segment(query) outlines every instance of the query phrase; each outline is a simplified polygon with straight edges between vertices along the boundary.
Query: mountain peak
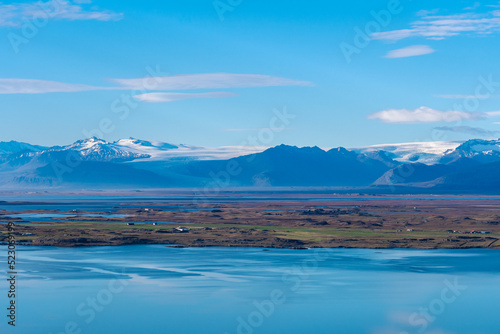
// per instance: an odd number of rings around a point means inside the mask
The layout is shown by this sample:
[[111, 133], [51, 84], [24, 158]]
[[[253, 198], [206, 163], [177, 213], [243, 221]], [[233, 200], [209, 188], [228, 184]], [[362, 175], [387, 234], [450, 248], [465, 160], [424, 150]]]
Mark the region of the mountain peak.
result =
[[500, 144], [500, 140], [495, 139], [493, 140], [473, 139], [465, 142], [458, 147], [457, 146], [457, 150], [477, 151], [487, 149], [494, 149], [498, 150]]
[[493, 140], [473, 139], [467, 141], [460, 145], [454, 150], [446, 152], [444, 156], [440, 160], [441, 163], [448, 163], [456, 161], [462, 158], [467, 158], [477, 160], [483, 162], [491, 162], [500, 161], [500, 140], [495, 139]]
[[329, 152], [333, 152], [344, 153], [351, 152], [346, 149], [347, 148], [341, 147], [336, 147], [338, 148], [333, 148], [329, 150]]
[[316, 146], [312, 147], [308, 146], [304, 147], [300, 147], [282, 144], [277, 146], [269, 148], [264, 152], [276, 152], [291, 153], [295, 152], [306, 153], [325, 153], [325, 151], [320, 148]]
[[76, 141], [73, 145], [76, 146], [82, 146], [88, 148], [93, 146], [97, 144], [109, 144], [106, 141], [101, 139], [94, 136], [95, 137], [92, 137]]

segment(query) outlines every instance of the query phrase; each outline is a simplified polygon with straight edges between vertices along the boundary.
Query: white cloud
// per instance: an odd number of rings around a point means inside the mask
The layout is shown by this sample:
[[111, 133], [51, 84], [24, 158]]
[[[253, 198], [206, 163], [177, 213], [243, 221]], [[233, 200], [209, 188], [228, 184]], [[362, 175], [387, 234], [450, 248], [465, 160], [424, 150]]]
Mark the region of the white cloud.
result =
[[466, 13], [454, 15], [434, 15], [426, 13], [417, 21], [411, 22], [410, 28], [376, 33], [372, 34], [373, 39], [392, 41], [397, 41], [411, 37], [422, 37], [427, 39], [440, 40], [453, 36], [457, 36], [464, 33], [485, 35], [500, 32], [500, 12], [494, 10], [486, 13]]
[[112, 89], [114, 88], [97, 87], [81, 84], [74, 84], [52, 81], [29, 79], [0, 79], [0, 94], [38, 94], [45, 93], [68, 92], [76, 92], [98, 90]]
[[237, 96], [237, 94], [226, 92], [210, 92], [208, 93], [147, 93], [134, 96], [136, 98], [144, 102], [152, 103], [171, 102], [180, 100], [202, 98], [220, 98]]
[[420, 123], [443, 122], [453, 122], [469, 120], [478, 120], [495, 116], [495, 112], [489, 113], [481, 113], [477, 112], [475, 113], [460, 111], [442, 111], [433, 109], [426, 107], [421, 107], [414, 110], [404, 109], [391, 109], [385, 110], [368, 115], [368, 119], [377, 119], [386, 123]]
[[20, 26], [27, 21], [52, 19], [65, 20], [85, 20], [114, 21], [120, 20], [124, 17], [122, 13], [115, 13], [107, 10], [89, 9], [83, 7], [92, 2], [88, 0], [74, 0], [73, 2], [65, 0], [50, 0], [45, 2], [41, 1], [26, 3], [0, 4], [0, 26], [5, 26], [16, 27]]
[[433, 53], [436, 51], [432, 48], [426, 45], [412, 45], [414, 46], [410, 46], [403, 48], [399, 49], [388, 52], [385, 58], [403, 58], [408, 57], [419, 56]]
[[485, 117], [499, 117], [500, 115], [500, 111], [495, 111], [491, 112], [487, 112], [483, 113], [487, 116]]
[[309, 86], [313, 83], [306, 81], [301, 81], [274, 76], [254, 74], [213, 73], [206, 73], [204, 74], [191, 74], [163, 76], [128, 79], [110, 79], [114, 82], [131, 89], [170, 90], [214, 89], [229, 88], [256, 87], [283, 86]]

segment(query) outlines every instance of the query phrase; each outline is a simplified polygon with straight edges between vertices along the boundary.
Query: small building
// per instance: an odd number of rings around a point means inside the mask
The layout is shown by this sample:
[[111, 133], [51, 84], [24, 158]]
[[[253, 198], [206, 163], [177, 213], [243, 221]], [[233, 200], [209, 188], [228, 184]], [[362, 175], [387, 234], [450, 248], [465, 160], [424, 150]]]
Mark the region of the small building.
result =
[[183, 233], [189, 232], [190, 230], [191, 229], [184, 227], [180, 226], [174, 229], [177, 231]]

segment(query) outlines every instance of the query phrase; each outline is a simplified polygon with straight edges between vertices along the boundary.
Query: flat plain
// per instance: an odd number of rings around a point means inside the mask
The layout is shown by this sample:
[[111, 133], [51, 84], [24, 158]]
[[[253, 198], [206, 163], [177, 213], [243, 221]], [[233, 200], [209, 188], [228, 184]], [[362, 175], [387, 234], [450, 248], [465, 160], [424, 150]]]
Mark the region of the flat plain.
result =
[[[253, 196], [195, 198], [191, 201], [179, 201], [166, 197], [157, 202], [153, 201], [119, 203], [113, 202], [99, 210], [37, 209], [18, 209], [15, 204], [0, 213], [0, 242], [5, 243], [7, 238], [7, 222], [14, 222], [17, 244], [27, 245], [71, 247], [78, 246], [97, 246], [145, 244], [163, 244], [178, 247], [207, 247], [212, 246], [282, 248], [292, 248], [297, 249], [315, 247], [342, 248], [416, 248], [425, 249], [448, 248], [500, 248], [500, 197], [434, 196], [378, 196], [343, 195], [341, 201], [336, 195], [318, 194], [305, 197], [282, 196], [268, 200], [262, 195]], [[20, 214], [33, 218], [38, 215], [55, 216], [42, 221], [30, 218], [21, 218]], [[179, 226], [189, 229], [185, 232], [177, 231]]]

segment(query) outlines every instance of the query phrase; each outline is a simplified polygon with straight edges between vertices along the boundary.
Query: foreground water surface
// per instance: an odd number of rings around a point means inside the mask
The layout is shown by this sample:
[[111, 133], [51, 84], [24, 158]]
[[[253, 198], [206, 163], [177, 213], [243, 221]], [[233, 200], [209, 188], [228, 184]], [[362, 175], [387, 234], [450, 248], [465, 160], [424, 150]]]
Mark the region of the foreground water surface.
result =
[[1, 299], [1, 313], [0, 333], [72, 333], [218, 333], [222, 334], [245, 333], [347, 333], [402, 334], [500, 333], [498, 317], [498, 303], [500, 295], [500, 251], [490, 250], [367, 250], [353, 249], [289, 250], [269, 250], [246, 248], [172, 248], [159, 245], [76, 248], [22, 247], [17, 248], [16, 328], [7, 325], [7, 248], [0, 245]]

